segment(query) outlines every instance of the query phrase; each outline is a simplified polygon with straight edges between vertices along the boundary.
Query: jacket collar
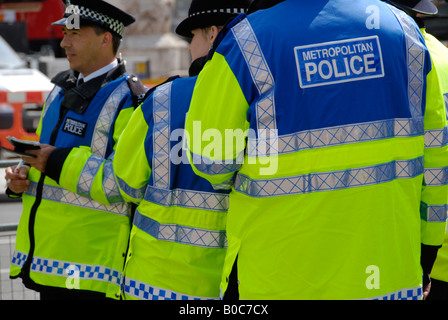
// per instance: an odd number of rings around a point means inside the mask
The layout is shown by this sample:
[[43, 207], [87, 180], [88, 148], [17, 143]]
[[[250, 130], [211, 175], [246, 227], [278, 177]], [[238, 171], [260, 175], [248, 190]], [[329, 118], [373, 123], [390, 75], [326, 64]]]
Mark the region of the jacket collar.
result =
[[54, 84], [62, 88], [64, 92], [64, 97], [63, 106], [78, 113], [83, 113], [99, 90], [110, 82], [117, 79], [125, 74], [126, 72], [125, 66], [123, 61], [119, 61], [119, 65], [106, 73], [82, 84], [76, 88], [76, 84], [79, 74], [79, 73], [72, 70], [65, 71], [58, 74], [51, 80]]
[[78, 82], [78, 84], [81, 79], [85, 82], [87, 82], [90, 80], [100, 76], [104, 74], [117, 67], [118, 65], [118, 60], [114, 58], [113, 62], [112, 62], [104, 67], [92, 73], [87, 76], [84, 76], [81, 72], [79, 75], [77, 80]]
[[[79, 76], [79, 72], [69, 69], [71, 70], [64, 71], [58, 74], [53, 78], [52, 78], [51, 82], [65, 90], [69, 90], [76, 86], [76, 83]], [[118, 59], [118, 65], [110, 71], [99, 76], [86, 82], [80, 86], [88, 85], [91, 81], [96, 80], [97, 83], [101, 78], [101, 87], [125, 74], [126, 72], [124, 61]]]

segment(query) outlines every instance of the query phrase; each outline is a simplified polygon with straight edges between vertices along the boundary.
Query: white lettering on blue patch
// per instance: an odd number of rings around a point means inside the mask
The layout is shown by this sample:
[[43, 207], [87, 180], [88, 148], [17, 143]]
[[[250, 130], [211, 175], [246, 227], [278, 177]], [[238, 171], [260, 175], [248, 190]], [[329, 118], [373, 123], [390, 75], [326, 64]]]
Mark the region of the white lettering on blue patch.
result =
[[294, 47], [299, 78], [300, 88], [307, 88], [328, 85], [346, 82], [363, 80], [384, 77], [384, 66], [382, 57], [382, 53], [378, 36], [367, 37], [337, 41]]
[[87, 127], [87, 123], [80, 121], [67, 117], [63, 126], [63, 127], [62, 131], [79, 136], [84, 137], [86, 132]]

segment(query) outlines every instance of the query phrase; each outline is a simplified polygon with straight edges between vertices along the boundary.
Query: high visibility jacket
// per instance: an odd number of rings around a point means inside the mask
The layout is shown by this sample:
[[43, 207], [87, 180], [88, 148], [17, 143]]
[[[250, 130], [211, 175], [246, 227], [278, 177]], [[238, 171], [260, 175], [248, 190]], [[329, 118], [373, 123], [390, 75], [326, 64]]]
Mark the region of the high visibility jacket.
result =
[[[448, 119], [448, 48], [446, 47], [432, 35], [427, 33], [425, 28], [420, 28], [429, 51], [437, 74], [440, 81], [440, 84], [444, 98], [445, 105]], [[442, 247], [439, 251], [431, 273], [431, 277], [443, 281], [448, 282], [448, 233], [446, 233], [444, 242]], [[446, 146], [448, 143], [448, 132], [445, 130], [443, 137], [443, 141]]]
[[[219, 299], [221, 275], [227, 246], [227, 240], [225, 231], [228, 205], [228, 191], [216, 192], [208, 181], [194, 174], [184, 150], [184, 124], [196, 77], [189, 77], [167, 82], [159, 86], [149, 94], [142, 105], [136, 109], [128, 125], [121, 136], [113, 158], [98, 164], [98, 170], [93, 182], [90, 186], [90, 196], [106, 204], [113, 199], [107, 195], [108, 188], [103, 183], [102, 177], [107, 168], [112, 168], [116, 177], [115, 188], [120, 190], [122, 201], [137, 203], [130, 239], [129, 249], [124, 274], [124, 299], [160, 300], [183, 299]], [[69, 190], [76, 190], [75, 177], [80, 175], [80, 170], [71, 164], [86, 162], [90, 155], [82, 149], [73, 149], [66, 159], [60, 175], [60, 183]]]
[[[75, 78], [72, 71], [59, 74], [53, 80], [56, 85], [46, 101], [38, 131], [41, 143], [51, 144], [59, 148], [83, 147], [93, 158], [92, 162], [72, 164], [81, 168], [82, 173], [76, 183], [78, 187], [77, 193], [64, 189], [54, 180], [32, 167], [29, 172], [30, 188], [22, 195], [23, 211], [17, 232], [17, 239], [10, 272], [12, 278], [21, 277], [27, 287], [38, 290], [43, 286], [94, 291], [104, 293], [107, 297], [119, 298], [120, 288], [131, 223], [130, 219], [131, 209], [130, 205], [123, 203], [104, 205], [84, 196], [93, 182], [92, 178], [97, 159], [107, 158], [112, 155], [118, 138], [130, 118], [134, 107], [123, 63], [107, 74], [91, 80], [78, 88], [74, 88]], [[110, 177], [104, 176], [105, 184]]]
[[448, 191], [444, 172], [448, 165], [448, 149], [438, 138], [445, 133], [447, 123], [438, 80], [431, 71], [430, 59], [418, 27], [406, 14], [382, 2], [368, 0], [354, 1], [345, 0], [311, 1], [287, 0], [269, 9], [253, 13], [232, 28], [199, 75], [186, 121], [186, 131], [190, 134], [189, 155], [195, 171], [218, 188], [232, 185], [227, 225], [228, 248], [222, 281], [222, 290], [226, 290], [226, 280], [237, 254], [240, 299], [420, 299], [422, 292], [422, 272], [420, 264], [420, 244], [435, 245], [442, 244], [445, 229]]

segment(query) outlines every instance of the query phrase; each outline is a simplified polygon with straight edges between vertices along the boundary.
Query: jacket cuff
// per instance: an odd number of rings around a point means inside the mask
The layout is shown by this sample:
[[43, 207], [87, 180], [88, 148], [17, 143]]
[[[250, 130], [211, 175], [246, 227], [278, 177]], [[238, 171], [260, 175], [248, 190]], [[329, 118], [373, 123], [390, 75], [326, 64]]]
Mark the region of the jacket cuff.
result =
[[21, 198], [22, 194], [23, 193], [16, 193], [11, 190], [8, 187], [5, 191], [5, 193], [8, 197], [9, 198], [13, 199], [20, 198]]
[[45, 170], [45, 174], [49, 177], [54, 180], [59, 184], [59, 181], [63, 166], [65, 161], [72, 149], [73, 148], [56, 148], [49, 156], [47, 162]]

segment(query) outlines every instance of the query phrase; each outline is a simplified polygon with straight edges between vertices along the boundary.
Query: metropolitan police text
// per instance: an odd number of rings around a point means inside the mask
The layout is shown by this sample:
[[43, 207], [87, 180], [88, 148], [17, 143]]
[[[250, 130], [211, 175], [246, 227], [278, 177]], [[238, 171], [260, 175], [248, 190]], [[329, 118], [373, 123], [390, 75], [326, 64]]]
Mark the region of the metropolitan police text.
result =
[[380, 77], [384, 76], [381, 49], [377, 36], [346, 40], [303, 46], [295, 48], [299, 75], [300, 84], [302, 88], [332, 84], [349, 81], [357, 81], [375, 77]]

